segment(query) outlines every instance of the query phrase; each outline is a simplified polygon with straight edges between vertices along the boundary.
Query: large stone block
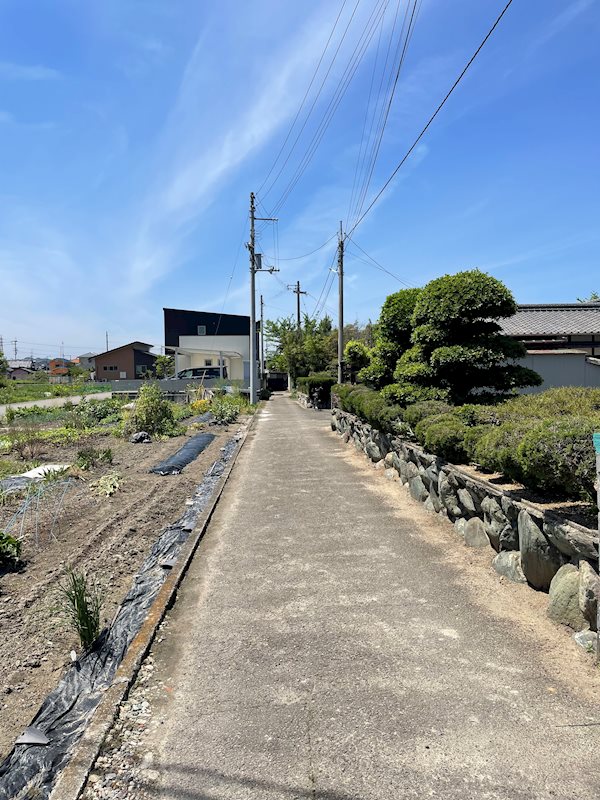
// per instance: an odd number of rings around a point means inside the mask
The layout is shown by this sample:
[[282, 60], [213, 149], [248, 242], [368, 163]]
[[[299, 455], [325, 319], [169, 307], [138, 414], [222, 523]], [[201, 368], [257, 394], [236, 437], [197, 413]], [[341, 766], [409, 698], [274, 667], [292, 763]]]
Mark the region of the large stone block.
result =
[[458, 498], [445, 473], [441, 472], [438, 484], [438, 495], [441, 502], [448, 512], [451, 517], [458, 517], [462, 516], [462, 511], [458, 502]]
[[598, 537], [591, 532], [589, 534], [584, 531], [565, 522], [546, 520], [543, 526], [544, 533], [550, 542], [561, 552], [570, 558], [574, 557], [594, 560], [598, 560]]
[[416, 500], [420, 502], [425, 502], [429, 495], [420, 475], [418, 475], [409, 480], [409, 487], [411, 496]]
[[382, 454], [378, 446], [374, 441], [368, 440], [366, 443], [364, 448], [367, 455], [373, 462], [377, 462], [382, 460]]
[[458, 500], [464, 511], [466, 516], [474, 516], [477, 512], [476, 504], [469, 490], [464, 487], [458, 489], [457, 494]]
[[517, 551], [504, 551], [497, 554], [493, 559], [492, 564], [495, 570], [501, 575], [514, 582], [523, 583], [527, 582], [521, 566], [521, 554]]
[[464, 532], [465, 545], [471, 547], [489, 547], [489, 541], [482, 520], [477, 517], [472, 517], [467, 521]]
[[522, 568], [528, 582], [535, 588], [542, 590], [548, 590], [553, 577], [564, 563], [564, 559], [558, 551], [548, 541], [529, 513], [522, 509], [518, 518], [518, 526]]
[[582, 560], [579, 565], [579, 607], [584, 617], [593, 631], [597, 631], [597, 611], [600, 600], [600, 578], [588, 562]]
[[579, 604], [579, 572], [573, 564], [564, 564], [556, 573], [552, 579], [549, 590], [549, 597], [548, 614], [551, 619], [566, 625], [577, 631], [582, 630], [587, 627], [587, 623], [581, 611]]

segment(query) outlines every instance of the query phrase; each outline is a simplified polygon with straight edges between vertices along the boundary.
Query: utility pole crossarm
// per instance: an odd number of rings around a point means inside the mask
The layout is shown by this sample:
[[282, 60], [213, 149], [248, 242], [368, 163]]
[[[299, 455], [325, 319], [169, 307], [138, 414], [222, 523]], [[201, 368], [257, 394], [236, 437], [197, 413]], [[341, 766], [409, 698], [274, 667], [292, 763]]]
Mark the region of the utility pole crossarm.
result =
[[292, 291], [296, 294], [297, 300], [297, 327], [299, 331], [301, 327], [300, 299], [300, 295], [306, 295], [309, 293], [300, 289], [300, 281], [298, 280], [295, 285], [288, 285], [287, 288]]

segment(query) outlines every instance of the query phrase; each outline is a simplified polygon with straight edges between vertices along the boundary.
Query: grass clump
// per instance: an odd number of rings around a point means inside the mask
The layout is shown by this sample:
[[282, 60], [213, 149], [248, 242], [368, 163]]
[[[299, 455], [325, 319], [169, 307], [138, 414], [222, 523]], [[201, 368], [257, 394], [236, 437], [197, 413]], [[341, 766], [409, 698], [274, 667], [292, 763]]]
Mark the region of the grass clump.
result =
[[113, 460], [112, 450], [110, 448], [98, 449], [90, 446], [80, 449], [77, 454], [76, 462], [76, 466], [85, 471], [93, 468], [99, 463], [103, 463], [112, 464]]
[[79, 637], [81, 645], [85, 651], [89, 650], [100, 634], [100, 623], [103, 600], [100, 590], [88, 577], [84, 572], [78, 572], [72, 569], [68, 569], [63, 583], [59, 584], [59, 610], [69, 627], [76, 632]]

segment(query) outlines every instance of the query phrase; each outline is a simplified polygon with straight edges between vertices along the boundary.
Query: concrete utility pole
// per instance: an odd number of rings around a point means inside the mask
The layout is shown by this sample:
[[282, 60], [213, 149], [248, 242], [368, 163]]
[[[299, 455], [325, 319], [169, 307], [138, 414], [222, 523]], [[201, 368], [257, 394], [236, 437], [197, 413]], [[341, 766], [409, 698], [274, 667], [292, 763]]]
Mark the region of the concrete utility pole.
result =
[[109, 342], [108, 331], [105, 332], [106, 344], [106, 351], [110, 350], [109, 349]]
[[255, 223], [257, 220], [275, 222], [276, 218], [262, 218], [256, 217], [255, 196], [252, 191], [250, 194], [250, 240], [247, 246], [249, 251], [250, 287], [250, 397], [251, 404], [257, 402], [257, 382], [256, 369], [257, 365], [256, 340], [256, 309], [255, 286], [255, 276], [257, 271], [267, 271], [272, 273], [278, 270], [273, 267], [266, 270], [262, 270], [262, 255], [255, 252]]
[[338, 244], [338, 285], [339, 289], [338, 306], [338, 383], [343, 383], [343, 365], [344, 343], [344, 314], [343, 285], [344, 274], [343, 270], [344, 266], [344, 240], [342, 226], [342, 221], [340, 221], [340, 228]]
[[17, 339], [11, 341], [14, 347], [14, 359], [17, 360]]
[[297, 300], [297, 314], [296, 312], [297, 320], [297, 328], [300, 332], [301, 326], [300, 296], [304, 294], [305, 296], [308, 292], [300, 290], [300, 280], [294, 285], [288, 285], [288, 289], [292, 291], [296, 294]]
[[261, 387], [265, 389], [264, 382], [264, 322], [264, 301], [262, 293], [260, 296], [260, 307], [261, 311], [260, 330], [260, 343], [261, 347], [260, 362], [260, 371]]

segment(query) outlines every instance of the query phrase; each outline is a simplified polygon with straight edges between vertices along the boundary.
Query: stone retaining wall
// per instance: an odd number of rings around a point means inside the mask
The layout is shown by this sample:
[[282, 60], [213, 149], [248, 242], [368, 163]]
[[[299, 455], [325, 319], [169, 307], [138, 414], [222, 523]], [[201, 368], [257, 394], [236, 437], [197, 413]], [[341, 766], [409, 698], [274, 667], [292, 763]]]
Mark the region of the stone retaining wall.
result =
[[[386, 478], [406, 484], [412, 497], [425, 505], [425, 509], [449, 519], [467, 547], [491, 547], [497, 552], [492, 563], [498, 572], [513, 581], [530, 584], [533, 588], [549, 592], [549, 616], [577, 631], [596, 630], [600, 580], [598, 576], [598, 533], [550, 512], [543, 513], [531, 504], [514, 498], [491, 483], [474, 477], [462, 469], [424, 451], [414, 444], [381, 432], [344, 411], [333, 409], [331, 425], [347, 442], [351, 442], [385, 472]], [[595, 636], [583, 634], [578, 637], [579, 643], [591, 643]]]

